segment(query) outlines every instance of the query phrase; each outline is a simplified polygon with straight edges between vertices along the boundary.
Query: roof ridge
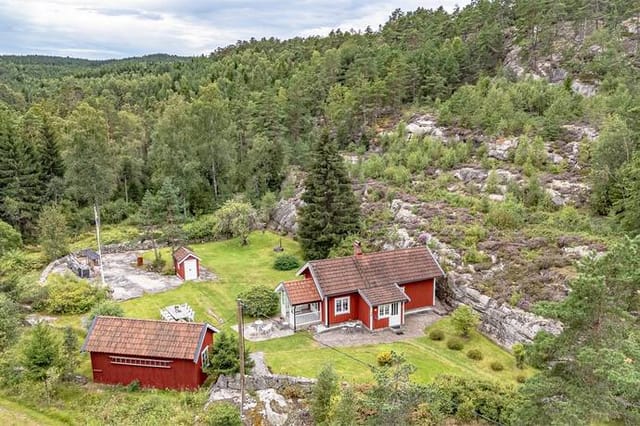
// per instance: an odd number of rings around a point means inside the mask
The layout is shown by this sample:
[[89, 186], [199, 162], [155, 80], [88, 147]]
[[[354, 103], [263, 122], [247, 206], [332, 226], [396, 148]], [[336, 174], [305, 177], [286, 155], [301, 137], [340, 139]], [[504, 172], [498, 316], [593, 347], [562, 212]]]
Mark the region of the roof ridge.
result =
[[190, 325], [194, 325], [203, 326], [208, 325], [208, 323], [200, 322], [190, 322], [174, 321], [170, 321], [154, 319], [134, 318], [113, 316], [109, 315], [99, 315], [95, 319], [102, 318], [115, 319], [123, 321], [134, 321], [143, 322], [164, 323], [173, 324]]

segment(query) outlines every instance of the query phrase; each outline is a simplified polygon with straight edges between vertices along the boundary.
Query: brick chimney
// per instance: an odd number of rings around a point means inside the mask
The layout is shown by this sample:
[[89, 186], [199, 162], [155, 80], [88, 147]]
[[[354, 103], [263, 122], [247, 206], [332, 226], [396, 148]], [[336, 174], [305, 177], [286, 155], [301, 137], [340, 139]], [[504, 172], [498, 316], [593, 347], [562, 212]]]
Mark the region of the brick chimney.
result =
[[360, 256], [364, 253], [362, 253], [361, 242], [357, 240], [353, 242], [354, 256]]

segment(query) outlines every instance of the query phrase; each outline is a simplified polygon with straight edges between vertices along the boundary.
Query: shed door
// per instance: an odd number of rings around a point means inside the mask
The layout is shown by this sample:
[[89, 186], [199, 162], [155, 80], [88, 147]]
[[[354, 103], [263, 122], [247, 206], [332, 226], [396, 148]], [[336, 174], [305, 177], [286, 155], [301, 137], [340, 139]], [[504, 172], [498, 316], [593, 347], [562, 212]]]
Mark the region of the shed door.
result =
[[184, 279], [187, 280], [194, 280], [198, 278], [197, 269], [197, 263], [196, 259], [189, 259], [185, 260], [184, 265]]
[[400, 302], [395, 302], [397, 303], [392, 303], [390, 307], [389, 326], [397, 326], [401, 324], [401, 317]]

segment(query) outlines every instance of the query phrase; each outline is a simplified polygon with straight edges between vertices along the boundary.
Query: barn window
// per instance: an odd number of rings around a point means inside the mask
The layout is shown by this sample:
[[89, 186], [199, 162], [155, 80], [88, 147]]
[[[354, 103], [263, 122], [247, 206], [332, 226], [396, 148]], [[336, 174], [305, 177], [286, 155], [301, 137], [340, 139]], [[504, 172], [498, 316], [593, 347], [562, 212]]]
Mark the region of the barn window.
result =
[[125, 365], [145, 367], [160, 368], [171, 368], [170, 364], [172, 361], [167, 360], [163, 360], [143, 358], [128, 357], [118, 356], [110, 356], [111, 362], [112, 364]]
[[350, 297], [346, 297], [336, 298], [335, 301], [335, 314], [346, 314], [350, 312]]

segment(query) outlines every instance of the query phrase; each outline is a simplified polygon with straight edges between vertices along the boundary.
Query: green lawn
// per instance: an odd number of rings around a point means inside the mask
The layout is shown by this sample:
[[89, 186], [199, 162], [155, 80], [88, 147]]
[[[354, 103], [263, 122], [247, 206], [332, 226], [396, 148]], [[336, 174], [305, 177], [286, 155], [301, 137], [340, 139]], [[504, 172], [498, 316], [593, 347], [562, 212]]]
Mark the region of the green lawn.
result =
[[[254, 285], [260, 284], [275, 288], [281, 281], [295, 278], [295, 271], [277, 271], [272, 268], [272, 264], [279, 253], [272, 251], [280, 242], [280, 236], [270, 232], [253, 232], [250, 237], [248, 246], [241, 246], [239, 239], [192, 245], [191, 247], [202, 260], [203, 265], [218, 276], [218, 282], [189, 282], [174, 290], [127, 301], [122, 304], [127, 316], [139, 318], [159, 318], [159, 309], [170, 304], [188, 303], [195, 311], [197, 320], [208, 321], [217, 326], [236, 323], [236, 298], [239, 293]], [[285, 249], [284, 253], [292, 254], [301, 259], [299, 245], [291, 239], [282, 237], [282, 245]], [[162, 256], [166, 261], [170, 261], [169, 249], [162, 249]], [[153, 257], [153, 252], [146, 252], [144, 258], [149, 262]], [[223, 321], [222, 325], [209, 314], [212, 312]]]
[[[446, 341], [433, 341], [426, 337], [399, 341], [394, 343], [338, 348], [334, 349], [323, 347], [312, 339], [309, 333], [298, 333], [294, 336], [251, 344], [252, 349], [266, 352], [266, 361], [273, 372], [314, 378], [323, 364], [331, 363], [343, 381], [366, 382], [373, 378], [369, 366], [376, 364], [376, 355], [382, 351], [393, 350], [404, 355], [410, 363], [416, 366], [417, 370], [412, 378], [418, 382], [427, 383], [440, 374], [453, 374], [463, 376], [472, 376], [514, 384], [518, 375], [530, 376], [534, 373], [532, 369], [521, 370], [516, 368], [513, 356], [478, 332], [473, 332], [465, 342], [465, 348], [461, 351], [449, 350], [446, 346]], [[449, 318], [444, 318], [431, 327], [444, 330], [447, 337], [454, 335]], [[466, 356], [468, 349], [480, 349], [485, 358], [480, 361], [473, 361]], [[494, 361], [500, 361], [505, 367], [503, 371], [497, 372], [491, 371], [490, 364]]]

